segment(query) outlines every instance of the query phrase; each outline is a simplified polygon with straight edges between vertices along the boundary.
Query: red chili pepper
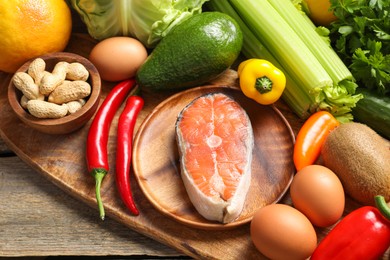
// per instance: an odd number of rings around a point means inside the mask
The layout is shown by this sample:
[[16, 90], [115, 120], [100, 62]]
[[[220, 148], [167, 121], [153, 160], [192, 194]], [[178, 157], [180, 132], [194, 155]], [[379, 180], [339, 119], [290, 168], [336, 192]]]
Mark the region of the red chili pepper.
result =
[[293, 159], [295, 166], [298, 171], [304, 167], [313, 164], [318, 158], [323, 144], [330, 132], [337, 127], [340, 123], [335, 119], [333, 115], [328, 112], [324, 111], [318, 111], [311, 115], [305, 122], [299, 131], [295, 142], [293, 154]]
[[386, 203], [383, 196], [375, 196], [377, 207], [369, 206], [365, 206], [353, 211], [349, 214], [336, 225], [320, 243], [310, 258], [312, 260], [330, 259], [335, 260], [362, 259], [366, 260], [373, 259], [379, 259], [386, 251], [390, 246], [390, 208]]
[[96, 197], [101, 219], [104, 220], [105, 214], [100, 192], [101, 184], [103, 179], [109, 170], [107, 148], [109, 132], [112, 121], [117, 111], [135, 84], [135, 79], [130, 79], [121, 82], [112, 89], [105, 99], [97, 112], [89, 130], [87, 138], [86, 155], [88, 170], [95, 180], [96, 184]]
[[126, 105], [124, 109], [119, 118], [118, 124], [117, 137], [116, 169], [116, 181], [119, 193], [124, 203], [132, 214], [136, 215], [140, 214], [134, 202], [130, 182], [130, 176], [132, 145], [133, 133], [137, 117], [143, 106], [144, 100], [139, 96], [130, 96], [127, 100]]

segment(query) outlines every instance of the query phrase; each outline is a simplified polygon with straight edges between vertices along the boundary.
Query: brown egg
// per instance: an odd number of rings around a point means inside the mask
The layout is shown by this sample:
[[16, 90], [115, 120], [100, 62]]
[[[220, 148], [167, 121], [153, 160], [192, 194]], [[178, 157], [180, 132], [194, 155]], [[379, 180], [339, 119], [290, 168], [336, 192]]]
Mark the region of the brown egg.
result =
[[141, 42], [136, 39], [129, 37], [113, 37], [100, 41], [90, 52], [89, 59], [95, 66], [99, 72], [101, 77], [103, 80], [115, 82], [131, 78], [135, 76], [137, 71], [146, 59], [148, 54], [146, 49]]
[[327, 227], [336, 223], [342, 215], [345, 207], [345, 196], [343, 187], [338, 177], [329, 169], [320, 165], [311, 165], [303, 168], [295, 175], [290, 187], [290, 194], [294, 207], [306, 215], [313, 225], [320, 227]]
[[302, 260], [307, 258], [312, 254], [316, 247], [317, 243], [317, 236], [313, 226], [307, 218], [300, 212], [291, 206], [283, 204], [271, 204], [257, 210], [251, 222], [250, 231], [251, 239], [258, 250], [267, 257], [273, 259], [297, 259]]

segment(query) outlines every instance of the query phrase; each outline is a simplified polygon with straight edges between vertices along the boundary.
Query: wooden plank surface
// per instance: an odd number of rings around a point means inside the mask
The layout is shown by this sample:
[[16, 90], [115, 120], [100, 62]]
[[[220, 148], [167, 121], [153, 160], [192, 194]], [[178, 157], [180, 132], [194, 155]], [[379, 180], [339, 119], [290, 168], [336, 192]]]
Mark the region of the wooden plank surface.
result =
[[5, 156], [9, 155], [10, 156], [15, 155], [6, 145], [2, 139], [0, 137], [0, 156]]
[[96, 218], [96, 211], [92, 208], [67, 194], [34, 170], [16, 156], [11, 154], [4, 142], [0, 139], [0, 196], [1, 200], [0, 207], [0, 257], [53, 256], [107, 256], [162, 257], [171, 258], [176, 257], [185, 258], [185, 255], [137, 232], [112, 219], [108, 218], [103, 222]]

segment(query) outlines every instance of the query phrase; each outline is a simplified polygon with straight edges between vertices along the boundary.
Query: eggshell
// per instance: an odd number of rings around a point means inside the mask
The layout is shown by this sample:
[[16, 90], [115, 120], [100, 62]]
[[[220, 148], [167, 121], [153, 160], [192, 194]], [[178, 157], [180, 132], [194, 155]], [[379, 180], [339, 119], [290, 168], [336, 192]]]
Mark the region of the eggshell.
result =
[[306, 215], [313, 225], [320, 227], [327, 227], [336, 223], [342, 215], [345, 207], [345, 194], [341, 182], [335, 173], [329, 169], [321, 165], [309, 165], [298, 171], [293, 180], [290, 187], [290, 194], [294, 207]]
[[113, 37], [103, 40], [95, 45], [90, 54], [89, 59], [95, 66], [99, 72], [100, 76], [103, 80], [115, 82], [131, 78], [135, 76], [137, 71], [146, 59], [148, 54], [146, 49], [141, 42], [134, 38], [128, 37]]
[[257, 210], [255, 213], [250, 226], [250, 232], [251, 238], [255, 246], [262, 254], [271, 259], [297, 259], [301, 260], [309, 257], [315, 249], [317, 244], [317, 236], [314, 227], [307, 218], [300, 212], [291, 206], [283, 204], [271, 204]]

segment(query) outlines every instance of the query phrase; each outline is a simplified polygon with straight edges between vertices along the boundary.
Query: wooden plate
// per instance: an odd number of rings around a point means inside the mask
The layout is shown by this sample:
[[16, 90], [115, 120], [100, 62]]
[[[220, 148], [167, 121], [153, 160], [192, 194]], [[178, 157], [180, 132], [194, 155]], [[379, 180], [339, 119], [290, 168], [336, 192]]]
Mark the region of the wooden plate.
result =
[[[156, 208], [163, 213], [184, 224], [201, 229], [218, 230], [236, 227], [250, 221], [256, 209], [269, 204], [278, 202], [288, 189], [295, 172], [292, 159], [294, 139], [293, 131], [287, 121], [275, 106], [263, 106], [244, 96], [238, 88], [211, 85], [191, 89], [175, 94], [158, 105], [145, 119], [141, 125], [135, 137], [133, 155], [133, 163], [134, 173], [139, 184], [145, 195]], [[225, 224], [210, 221], [202, 217], [193, 206], [186, 192], [180, 176], [179, 156], [175, 136], [175, 122], [180, 111], [195, 98], [210, 92], [221, 92], [231, 96], [246, 110], [251, 120], [255, 138], [252, 167], [252, 181], [243, 211], [237, 220], [231, 223]]]

